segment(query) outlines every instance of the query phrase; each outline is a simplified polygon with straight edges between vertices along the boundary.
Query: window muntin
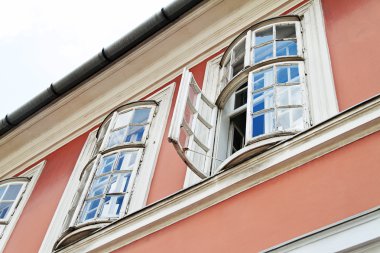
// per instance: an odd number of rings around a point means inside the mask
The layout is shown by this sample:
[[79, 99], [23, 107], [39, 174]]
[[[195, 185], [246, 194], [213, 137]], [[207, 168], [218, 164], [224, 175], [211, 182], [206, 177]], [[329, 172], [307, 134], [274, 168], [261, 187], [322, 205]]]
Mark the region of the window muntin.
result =
[[0, 184], [0, 224], [7, 224], [13, 212], [19, 201], [24, 191], [28, 181], [23, 180], [19, 181], [10, 182], [6, 183], [7, 182]]

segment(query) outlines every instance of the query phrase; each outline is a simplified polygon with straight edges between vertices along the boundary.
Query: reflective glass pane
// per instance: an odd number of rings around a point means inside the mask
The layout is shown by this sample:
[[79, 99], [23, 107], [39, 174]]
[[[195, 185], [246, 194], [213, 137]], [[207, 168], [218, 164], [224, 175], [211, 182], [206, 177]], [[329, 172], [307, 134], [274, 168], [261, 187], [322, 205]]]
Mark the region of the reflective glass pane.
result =
[[0, 219], [4, 219], [11, 208], [13, 203], [14, 202], [0, 202]]
[[5, 200], [15, 200], [21, 189], [22, 185], [23, 184], [13, 184], [9, 185], [2, 199]]
[[[189, 158], [189, 159], [195, 166], [196, 167], [202, 170], [204, 168], [206, 161], [206, 152], [195, 142], [193, 142], [193, 146], [191, 150], [192, 151], [187, 151], [186, 153]], [[196, 152], [193, 152], [194, 151]]]
[[99, 136], [98, 140], [102, 139], [104, 137], [106, 130], [107, 130], [110, 123], [110, 120], [108, 120], [102, 127], [100, 133], [99, 132]]
[[261, 30], [255, 32], [255, 45], [257, 45], [273, 40], [273, 27], [268, 27], [270, 28], [265, 28]]
[[300, 130], [304, 129], [303, 110], [303, 108], [290, 108], [288, 109], [280, 109], [276, 112], [278, 112], [278, 130]]
[[300, 82], [299, 69], [297, 64], [292, 65], [278, 66], [277, 67], [277, 83], [281, 83], [279, 84], [286, 83], [298, 83]]
[[121, 207], [123, 202], [124, 196], [107, 196], [105, 199], [102, 210], [100, 216], [100, 217], [105, 218], [114, 218], [119, 216]]
[[[194, 84], [190, 84], [188, 98], [189, 96], [190, 101], [193, 105], [194, 106], [196, 105], [196, 101], [198, 94], [196, 90], [195, 89]], [[192, 81], [195, 83], [195, 80]]]
[[252, 75], [253, 81], [253, 89], [254, 91], [260, 89], [274, 84], [274, 80], [273, 67], [267, 69], [265, 69], [259, 72], [257, 72]]
[[4, 193], [7, 186], [5, 185], [4, 185], [0, 187], [0, 201], [2, 199], [3, 193]]
[[97, 172], [98, 175], [106, 173], [112, 170], [114, 162], [116, 158], [116, 154], [114, 154], [112, 155], [106, 156], [101, 159], [101, 162]]
[[302, 105], [303, 100], [302, 97], [302, 90], [300, 85], [295, 85], [293, 86], [277, 86], [277, 95], [276, 104], [279, 106], [300, 105]]
[[254, 62], [257, 63], [258, 63], [267, 59], [273, 58], [273, 43], [271, 43], [269, 44], [255, 48], [254, 51]]
[[253, 94], [253, 106], [252, 108], [253, 112], [257, 112], [262, 110], [265, 109], [273, 108], [274, 104], [273, 97], [273, 88], [270, 88], [270, 89], [260, 92]]
[[209, 128], [202, 123], [198, 118], [196, 123], [195, 130], [195, 135], [203, 144], [207, 146], [208, 145], [208, 141], [209, 133], [210, 132]]
[[132, 170], [136, 162], [137, 155], [138, 151], [136, 150], [137, 151], [132, 151], [122, 152], [120, 155], [117, 166], [116, 166], [115, 170]]
[[130, 122], [133, 112], [133, 110], [130, 110], [130, 111], [123, 113], [119, 114], [117, 117], [117, 118], [114, 128], [117, 128], [128, 125]]
[[100, 199], [96, 199], [94, 200], [86, 201], [84, 205], [82, 216], [82, 221], [86, 221], [95, 218], [96, 213], [100, 202]]
[[182, 148], [184, 148], [188, 147], [189, 141], [189, 136], [187, 132], [184, 128], [185, 127], [181, 127], [180, 129], [179, 142]]
[[108, 193], [121, 193], [126, 191], [131, 175], [131, 172], [126, 172], [128, 173], [118, 174], [120, 173], [112, 175], [110, 182], [110, 187]]
[[109, 141], [107, 147], [113, 147], [121, 144], [122, 142], [123, 144], [123, 139], [125, 135], [126, 131], [126, 128], [121, 128], [123, 129], [120, 129], [111, 133], [109, 139]]
[[184, 118], [185, 122], [190, 126], [192, 125], [193, 119], [193, 113], [188, 104], [187, 103], [185, 107]]
[[296, 37], [296, 31], [295, 24], [279, 24], [281, 25], [276, 25], [276, 39], [297, 38]]
[[212, 115], [212, 109], [202, 98], [200, 101], [199, 113], [208, 123], [212, 123], [210, 122]]
[[108, 183], [109, 176], [104, 176], [93, 180], [91, 189], [89, 192], [89, 198], [100, 195], [104, 194], [106, 188]]
[[132, 123], [139, 124], [143, 124], [147, 123], [150, 114], [151, 108], [142, 108], [134, 110], [133, 118], [131, 122]]
[[234, 76], [241, 71], [244, 67], [245, 46], [245, 40], [244, 40], [237, 45], [236, 45], [233, 51], [232, 58], [233, 56], [232, 62], [232, 66], [233, 76]]
[[127, 135], [125, 139], [125, 142], [141, 142], [142, 138], [144, 134], [145, 128], [145, 126], [129, 126], [127, 131]]
[[277, 57], [284, 56], [296, 56], [297, 54], [297, 44], [296, 40], [289, 40], [285, 41], [277, 41], [276, 44], [276, 55]]
[[275, 124], [274, 113], [273, 111], [269, 111], [261, 114], [255, 115], [254, 115], [252, 119], [252, 137], [257, 137], [261, 135], [270, 133], [274, 131]]

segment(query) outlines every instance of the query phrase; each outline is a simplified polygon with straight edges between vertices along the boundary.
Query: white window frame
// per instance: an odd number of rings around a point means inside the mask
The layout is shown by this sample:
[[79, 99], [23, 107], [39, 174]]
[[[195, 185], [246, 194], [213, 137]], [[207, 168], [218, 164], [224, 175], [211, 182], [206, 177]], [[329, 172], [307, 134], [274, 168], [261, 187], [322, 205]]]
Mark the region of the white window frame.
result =
[[[159, 107], [155, 120], [152, 121], [150, 137], [146, 145], [151, 147], [145, 150], [144, 157], [149, 157], [152, 159], [143, 159], [140, 166], [148, 169], [141, 170], [135, 181], [135, 187], [133, 196], [130, 201], [127, 215], [137, 211], [145, 206], [149, 194], [150, 186], [162, 141], [168, 117], [175, 88], [175, 83], [170, 84], [146, 99], [158, 101]], [[81, 173], [91, 157], [96, 144], [96, 129], [89, 134], [89, 135], [75, 166], [61, 198], [39, 250], [40, 253], [53, 252], [54, 245], [63, 231], [65, 225], [72, 220], [67, 220], [67, 215], [71, 208], [74, 202], [77, 202], [79, 197], [77, 190], [80, 185], [80, 181]]]
[[3, 232], [3, 234], [0, 240], [0, 252], [3, 252], [8, 241], [27, 202], [44, 168], [47, 161], [42, 161], [30, 169], [25, 172], [20, 174], [19, 176], [25, 178], [31, 179], [24, 186], [24, 191], [20, 197], [17, 207], [15, 206], [12, 212], [13, 214], [9, 219], [7, 224]]

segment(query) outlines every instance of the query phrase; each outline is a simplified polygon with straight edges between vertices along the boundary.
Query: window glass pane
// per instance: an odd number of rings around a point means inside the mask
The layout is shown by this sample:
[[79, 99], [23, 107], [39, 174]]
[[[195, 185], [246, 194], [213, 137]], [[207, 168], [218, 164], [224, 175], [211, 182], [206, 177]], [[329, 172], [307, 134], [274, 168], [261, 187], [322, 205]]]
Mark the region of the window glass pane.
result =
[[277, 41], [276, 44], [276, 55], [277, 57], [284, 56], [296, 56], [297, 54], [297, 44], [296, 40], [289, 40], [285, 41]]
[[271, 43], [269, 44], [255, 48], [254, 51], [254, 62], [257, 63], [258, 63], [267, 59], [273, 58], [273, 43]]
[[273, 67], [266, 69], [259, 72], [254, 73], [253, 76], [253, 89], [254, 91], [260, 89], [274, 84], [274, 78], [273, 71]]
[[242, 85], [243, 89], [239, 89], [235, 94], [235, 100], [234, 109], [238, 108], [246, 104], [247, 102], [247, 84]]
[[106, 188], [108, 183], [109, 176], [103, 176], [99, 178], [98, 178], [93, 181], [91, 189], [89, 192], [89, 196], [90, 198], [96, 196], [104, 194]]
[[112, 155], [106, 156], [101, 159], [101, 162], [97, 172], [98, 175], [106, 173], [112, 170], [113, 165], [116, 158], [116, 154], [114, 154]]
[[149, 108], [142, 108], [134, 110], [133, 118], [131, 123], [140, 124], [144, 124], [148, 121], [151, 109]]
[[[193, 106], [197, 105], [196, 104], [196, 101], [198, 93], [196, 91], [193, 84], [190, 84], [188, 98], [189, 96], [189, 99]], [[192, 81], [195, 82], [195, 80]]]
[[137, 154], [138, 151], [129, 151], [125, 152], [122, 152], [119, 157], [117, 166], [116, 166], [115, 170], [132, 170], [136, 162]]
[[304, 127], [303, 112], [303, 108], [290, 108], [288, 109], [280, 109], [276, 112], [278, 112], [278, 130], [302, 130]]
[[125, 142], [141, 142], [145, 130], [145, 126], [129, 126], [127, 131], [127, 135], [125, 139]]
[[273, 111], [269, 111], [261, 114], [255, 115], [254, 115], [252, 119], [252, 137], [257, 137], [264, 134], [272, 133], [274, 130], [274, 125], [275, 127], [274, 121], [275, 121], [274, 117], [274, 113]]
[[115, 131], [110, 134], [109, 141], [107, 147], [113, 147], [121, 144], [122, 142], [123, 144], [123, 139], [126, 132], [126, 128], [122, 128], [122, 129]]
[[117, 117], [117, 118], [114, 128], [118, 128], [124, 126], [125, 126], [130, 123], [131, 117], [133, 113], [133, 110], [130, 110], [130, 111], [123, 113], [119, 114]]
[[22, 184], [12, 184], [10, 185], [9, 185], [2, 199], [5, 200], [14, 200], [16, 199], [19, 192], [21, 190]]
[[205, 125], [198, 119], [197, 118], [197, 122], [195, 128], [195, 135], [204, 145], [208, 146], [208, 140], [209, 132], [210, 132], [209, 128]]
[[200, 101], [199, 114], [210, 123], [210, 122], [212, 115], [212, 108], [202, 99], [200, 99]]
[[[195, 141], [193, 144], [193, 150], [189, 151], [186, 152], [187, 155], [193, 158], [189, 159], [194, 165], [194, 166], [203, 170], [204, 167], [206, 162], [206, 153]], [[194, 150], [195, 152], [192, 151]]]
[[189, 126], [191, 127], [193, 120], [193, 113], [188, 104], [188, 102], [185, 107], [184, 119]]
[[276, 26], [276, 39], [294, 38], [296, 38], [296, 31], [295, 24], [281, 24]]
[[100, 202], [100, 199], [96, 199], [94, 200], [86, 201], [84, 207], [82, 217], [82, 219], [80, 220], [85, 221], [90, 220], [94, 218], [95, 218], [96, 213]]
[[277, 68], [277, 83], [283, 84], [288, 83], [298, 83], [300, 82], [299, 69], [297, 64], [293, 65], [279, 66]]
[[0, 219], [4, 219], [6, 216], [9, 210], [10, 210], [13, 203], [14, 202], [3, 202], [1, 203], [0, 204]]
[[261, 30], [255, 32], [255, 45], [257, 45], [273, 40], [273, 27], [268, 27], [270, 28], [265, 28]]
[[7, 186], [5, 185], [4, 185], [0, 187], [0, 201], [2, 198], [4, 193]]
[[122, 196], [107, 196], [105, 199], [103, 207], [101, 212], [100, 217], [105, 218], [115, 218], [119, 216], [120, 212], [120, 211], [124, 197], [124, 195]]
[[108, 191], [108, 193], [121, 193], [126, 191], [131, 175], [131, 172], [127, 172], [129, 173], [117, 174], [112, 175], [110, 182], [110, 187]]
[[270, 89], [260, 92], [253, 94], [253, 109], [252, 107], [253, 112], [257, 112], [262, 110], [265, 109], [273, 108], [274, 104], [273, 97], [273, 88], [270, 88]]
[[233, 76], [234, 76], [241, 71], [244, 67], [245, 46], [245, 38], [244, 40], [234, 47], [232, 57], [233, 55], [232, 66]]
[[185, 129], [186, 128], [182, 127], [180, 129], [179, 142], [182, 148], [184, 148], [188, 147], [189, 141], [189, 135]]
[[296, 85], [294, 86], [279, 86], [275, 89], [277, 89], [277, 97], [276, 102], [278, 106], [300, 105], [302, 105], [302, 90], [300, 85]]

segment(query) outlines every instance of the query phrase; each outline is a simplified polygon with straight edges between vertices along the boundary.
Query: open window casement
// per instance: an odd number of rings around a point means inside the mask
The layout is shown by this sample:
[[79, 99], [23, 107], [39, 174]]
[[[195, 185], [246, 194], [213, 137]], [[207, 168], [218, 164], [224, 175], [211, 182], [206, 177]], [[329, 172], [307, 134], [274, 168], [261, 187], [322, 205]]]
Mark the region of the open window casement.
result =
[[214, 139], [217, 110], [216, 105], [209, 100], [202, 92], [194, 78], [193, 74], [185, 68], [183, 72], [182, 78], [171, 124], [169, 132], [169, 141], [172, 142], [179, 155], [191, 170], [198, 176], [203, 179], [209, 176], [212, 159], [212, 150]]

